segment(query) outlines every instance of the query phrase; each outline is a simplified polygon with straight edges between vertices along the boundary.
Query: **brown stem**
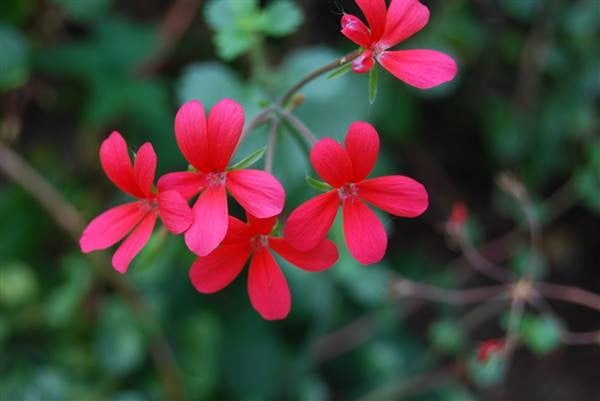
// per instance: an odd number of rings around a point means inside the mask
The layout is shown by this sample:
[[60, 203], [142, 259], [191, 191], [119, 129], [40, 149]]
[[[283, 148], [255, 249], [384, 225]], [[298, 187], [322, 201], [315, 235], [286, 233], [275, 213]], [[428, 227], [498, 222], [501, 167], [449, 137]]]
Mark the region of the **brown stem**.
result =
[[456, 305], [462, 305], [480, 302], [501, 296], [509, 296], [510, 285], [494, 285], [482, 287], [459, 290], [448, 289], [427, 284], [417, 282], [403, 278], [395, 280], [392, 286], [392, 296], [396, 298], [411, 297], [425, 299], [433, 301]]
[[285, 107], [294, 94], [298, 91], [305, 85], [314, 79], [329, 71], [333, 70], [338, 67], [357, 58], [361, 53], [361, 49], [356, 50], [341, 57], [309, 73], [301, 79], [287, 91], [285, 92], [277, 102], [277, 105], [281, 107]]
[[280, 120], [277, 118], [273, 118], [270, 129], [268, 139], [267, 148], [265, 156], [265, 160], [264, 169], [267, 172], [271, 173], [273, 168], [273, 164], [276, 144], [277, 136], [279, 125]]
[[600, 311], [600, 295], [577, 287], [551, 283], [541, 282], [535, 284], [535, 288], [545, 297], [587, 307], [595, 310]]
[[469, 263], [473, 267], [480, 273], [499, 282], [510, 282], [514, 280], [514, 275], [507, 270], [500, 267], [486, 259], [474, 246], [470, 241], [467, 236], [463, 234], [460, 237], [459, 243], [463, 252], [464, 257]]
[[313, 144], [317, 142], [317, 138], [315, 136], [301, 120], [291, 113], [284, 110], [279, 110], [278, 112], [298, 133], [302, 135], [307, 142], [312, 146]]
[[[108, 262], [105, 258], [95, 255], [87, 255], [97, 275], [114, 287], [127, 302], [134, 315], [140, 318], [146, 328], [150, 331], [151, 337], [149, 350], [163, 385], [166, 398], [170, 400], [184, 400], [184, 394], [179, 371], [169, 343], [153, 315], [151, 309], [146, 303], [142, 294], [125, 280], [106, 269]], [[3, 173], [26, 191], [42, 206], [61, 228], [65, 230], [77, 244], [82, 231], [85, 225], [84, 221], [73, 206], [50, 184], [22, 158], [10, 148], [0, 143], [0, 169]]]

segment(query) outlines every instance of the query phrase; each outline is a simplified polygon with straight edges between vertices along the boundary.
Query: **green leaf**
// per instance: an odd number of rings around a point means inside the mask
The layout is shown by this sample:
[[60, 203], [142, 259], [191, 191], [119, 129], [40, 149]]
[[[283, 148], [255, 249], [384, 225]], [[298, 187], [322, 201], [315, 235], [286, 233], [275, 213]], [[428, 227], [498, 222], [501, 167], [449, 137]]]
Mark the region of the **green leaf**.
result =
[[335, 69], [330, 73], [327, 76], [328, 79], [332, 79], [337, 77], [342, 76], [351, 71], [352, 66], [352, 62], [348, 62]]
[[455, 321], [448, 319], [442, 319], [434, 322], [429, 329], [429, 334], [434, 346], [439, 350], [443, 352], [454, 353], [462, 350], [466, 343], [465, 335], [462, 329]]
[[506, 373], [507, 368], [506, 359], [501, 353], [496, 353], [491, 355], [488, 360], [480, 363], [475, 354], [469, 361], [468, 367], [470, 376], [471, 376], [476, 384], [481, 387], [488, 387], [496, 385], [502, 382]]
[[218, 31], [214, 38], [215, 45], [219, 56], [226, 61], [230, 61], [249, 50], [254, 41], [254, 36], [250, 33], [239, 30], [225, 30], [221, 31]]
[[244, 94], [244, 88], [242, 82], [233, 71], [223, 64], [214, 62], [192, 64], [186, 67], [178, 83], [177, 88], [178, 100], [182, 103], [194, 99], [199, 99], [206, 108], [210, 108], [220, 100], [225, 97], [229, 97], [237, 101], [241, 101]]
[[308, 175], [306, 175], [305, 179], [309, 186], [319, 191], [325, 192], [334, 189], [330, 185], [326, 183], [316, 179]]
[[228, 171], [238, 169], [244, 169], [252, 165], [262, 158], [266, 150], [267, 146], [265, 145], [233, 165], [227, 169]]
[[4, 263], [0, 266], [1, 278], [0, 304], [6, 307], [15, 308], [34, 302], [38, 291], [38, 283], [32, 268], [23, 263], [15, 261], [15, 262]]
[[113, 0], [51, 0], [56, 4], [62, 7], [70, 18], [77, 21], [81, 21], [85, 22], [93, 20], [106, 15], [112, 6]]
[[0, 47], [2, 54], [0, 58], [0, 92], [16, 88], [20, 86], [26, 82], [28, 78], [30, 69], [29, 62], [29, 44], [19, 31], [9, 26], [0, 23]]
[[369, 70], [369, 103], [372, 105], [375, 101], [377, 95], [378, 77], [377, 67], [375, 66]]
[[294, 32], [302, 22], [304, 17], [302, 10], [294, 3], [289, 0], [279, 0], [271, 3], [264, 9], [261, 18], [261, 30], [268, 35], [278, 37], [288, 35]]
[[206, 21], [210, 27], [217, 31], [232, 30], [239, 28], [243, 21], [252, 17], [256, 18], [256, 13], [258, 8], [258, 4], [257, 0], [212, 0], [207, 3], [204, 9], [204, 14]]
[[552, 351], [558, 347], [560, 343], [560, 336], [561, 330], [559, 324], [553, 319], [543, 316], [536, 316], [526, 315], [521, 322], [520, 333], [523, 340], [533, 352], [539, 355], [544, 355]]

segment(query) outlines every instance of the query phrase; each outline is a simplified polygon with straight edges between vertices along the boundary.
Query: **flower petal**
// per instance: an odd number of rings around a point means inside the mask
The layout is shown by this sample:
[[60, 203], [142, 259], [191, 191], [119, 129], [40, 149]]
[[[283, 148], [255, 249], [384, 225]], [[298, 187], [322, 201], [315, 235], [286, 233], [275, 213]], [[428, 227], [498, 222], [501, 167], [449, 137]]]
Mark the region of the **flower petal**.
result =
[[277, 179], [272, 175], [261, 170], [247, 169], [242, 170], [234, 170], [227, 173], [227, 188], [233, 196], [247, 212], [258, 218], [268, 218], [280, 214], [283, 209], [285, 198], [285, 191]]
[[343, 206], [343, 226], [346, 243], [352, 256], [363, 265], [369, 265], [380, 261], [384, 257], [387, 244], [387, 235], [382, 224], [374, 212], [358, 199], [355, 198], [344, 201]]
[[241, 243], [248, 243], [252, 237], [256, 234], [249, 225], [238, 219], [230, 215], [229, 218], [227, 233], [221, 245], [227, 245]]
[[277, 221], [277, 217], [275, 216], [269, 218], [261, 219], [254, 216], [247, 212], [247, 218], [248, 224], [253, 232], [253, 233], [258, 234], [266, 235], [270, 234], [274, 227]]
[[251, 303], [256, 311], [266, 320], [277, 320], [285, 318], [288, 314], [291, 308], [291, 296], [287, 282], [275, 260], [266, 248], [261, 248], [255, 252], [250, 263], [248, 281], [248, 291]]
[[378, 158], [379, 146], [379, 137], [374, 127], [368, 123], [359, 121], [351, 124], [345, 139], [345, 145], [346, 151], [352, 163], [353, 169], [353, 182], [363, 181], [371, 172]]
[[129, 265], [133, 259], [139, 253], [149, 240], [155, 225], [157, 215], [156, 210], [147, 214], [139, 224], [122, 243], [114, 254], [112, 260], [113, 267], [120, 273], [126, 273]]
[[210, 171], [210, 166], [208, 140], [205, 112], [202, 104], [197, 100], [192, 100], [183, 104], [177, 112], [175, 119], [175, 127], [174, 125], [176, 140], [179, 148], [186, 160], [193, 166], [200, 171]]
[[386, 49], [395, 45], [408, 38], [423, 28], [427, 23], [429, 19], [429, 12], [428, 8], [417, 0], [392, 0], [387, 12], [386, 23], [384, 33], [380, 40], [382, 47]]
[[158, 181], [157, 188], [159, 193], [162, 192], [172, 190], [179, 192], [185, 199], [189, 199], [198, 194], [207, 184], [203, 173], [187, 172], [175, 172], [166, 174], [160, 177]]
[[228, 285], [239, 275], [250, 255], [251, 250], [249, 242], [239, 242], [230, 244], [223, 244], [206, 256], [198, 257], [191, 267], [189, 273], [190, 280], [198, 292], [207, 294], [219, 291]]
[[455, 77], [457, 72], [457, 66], [454, 60], [449, 56], [443, 53], [432, 50], [406, 50], [404, 51], [386, 51], [380, 54], [378, 60], [382, 66], [399, 79], [411, 85], [420, 89], [428, 89], [449, 81]]
[[373, 56], [372, 50], [366, 50], [352, 62], [352, 70], [357, 73], [362, 74], [367, 72], [374, 66], [375, 62]]
[[315, 197], [302, 204], [292, 212], [287, 220], [284, 230], [284, 236], [289, 243], [297, 249], [301, 251], [308, 251], [317, 246], [320, 242], [324, 240], [336, 216], [339, 205], [339, 197], [337, 191], [333, 190]]
[[108, 138], [104, 140], [100, 147], [99, 155], [102, 167], [108, 177], [118, 188], [132, 196], [139, 198], [145, 197], [143, 193], [140, 189], [137, 184], [128, 152], [127, 145], [121, 134], [114, 130]]
[[302, 269], [314, 272], [321, 271], [331, 267], [337, 262], [339, 255], [336, 245], [331, 241], [326, 239], [322, 241], [315, 247], [308, 251], [300, 251], [293, 247], [283, 238], [276, 238], [270, 237], [269, 244], [272, 250], [276, 252], [289, 262]]
[[151, 195], [152, 187], [154, 180], [156, 170], [157, 158], [151, 143], [145, 143], [140, 148], [136, 154], [134, 162], [134, 172], [137, 185], [146, 198]]
[[194, 221], [185, 234], [185, 243], [191, 251], [200, 256], [204, 256], [210, 253], [219, 245], [226, 235], [228, 224], [228, 211], [226, 189], [222, 186], [213, 186], [205, 189], [196, 202], [192, 209]]
[[400, 217], [416, 217], [422, 214], [428, 208], [428, 195], [424, 186], [420, 183], [411, 178], [405, 176], [396, 175], [392, 176], [384, 176], [366, 180], [358, 184], [358, 193], [361, 198], [387, 212]]
[[157, 197], [160, 216], [163, 223], [172, 233], [177, 234], [185, 232], [190, 226], [192, 224], [193, 218], [192, 212], [187, 202], [179, 192], [173, 191], [168, 191], [160, 192]]
[[355, 0], [367, 20], [369, 26], [371, 30], [371, 40], [375, 42], [380, 39], [384, 31], [386, 20], [386, 16], [387, 12], [386, 7], [385, 0]]
[[211, 167], [215, 170], [220, 172], [225, 170], [240, 139], [244, 123], [244, 112], [242, 106], [238, 103], [230, 99], [223, 99], [213, 106], [210, 112], [207, 125], [208, 131], [208, 139], [211, 162]]
[[80, 245], [82, 252], [87, 253], [96, 250], [104, 249], [113, 245], [125, 237], [143, 217], [145, 213], [139, 202], [136, 201], [111, 208], [93, 219], [84, 230], [80, 239]]
[[334, 187], [338, 187], [342, 186], [351, 180], [352, 176], [352, 164], [344, 148], [336, 141], [330, 138], [323, 138], [316, 143], [313, 147], [310, 154], [310, 159], [313, 166], [320, 177], [329, 184]]
[[341, 33], [349, 39], [360, 46], [366, 48], [370, 46], [371, 42], [370, 33], [368, 29], [360, 19], [355, 16], [348, 14], [343, 14], [341, 21]]

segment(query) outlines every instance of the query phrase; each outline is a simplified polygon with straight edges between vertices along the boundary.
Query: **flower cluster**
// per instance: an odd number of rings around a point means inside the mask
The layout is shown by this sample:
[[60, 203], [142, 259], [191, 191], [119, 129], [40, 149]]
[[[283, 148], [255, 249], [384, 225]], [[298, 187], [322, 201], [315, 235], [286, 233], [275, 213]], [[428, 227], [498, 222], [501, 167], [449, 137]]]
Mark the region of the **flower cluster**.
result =
[[[396, 175], [368, 178], [378, 159], [379, 135], [371, 124], [359, 121], [350, 125], [343, 145], [330, 138], [318, 140], [310, 152], [310, 160], [326, 191], [302, 204], [290, 213], [282, 229], [276, 224], [284, 209], [285, 193], [282, 185], [272, 174], [261, 170], [228, 166], [242, 137], [245, 117], [242, 106], [231, 99], [224, 99], [213, 106], [207, 118], [203, 105], [196, 99], [183, 104], [176, 114], [174, 128], [177, 145], [190, 166], [187, 170], [165, 174], [153, 185], [157, 159], [151, 144], [146, 143], [138, 150], [132, 166], [125, 140], [115, 131], [100, 146], [100, 160], [106, 175], [117, 187], [138, 200], [111, 209], [92, 220], [82, 234], [80, 245], [83, 252], [105, 249], [126, 238], [113, 255], [112, 264], [117, 271], [125, 274], [130, 263], [149, 240], [158, 216], [170, 232], [184, 235], [186, 245], [197, 257], [189, 272], [192, 284], [200, 293], [211, 293], [221, 290], [235, 279], [249, 260], [248, 291], [251, 303], [263, 318], [271, 320], [285, 318], [291, 309], [291, 295], [286, 281], [272, 253], [302, 269], [316, 273], [333, 266], [338, 259], [338, 248], [326, 236], [341, 206], [345, 242], [352, 256], [363, 265], [378, 263], [384, 256], [387, 245], [387, 235], [383, 225], [368, 204], [399, 217], [417, 217], [428, 208], [428, 195], [423, 185], [408, 177]], [[448, 56], [430, 50], [391, 51], [387, 49], [410, 36], [427, 23], [428, 9], [417, 1], [393, 0], [387, 10], [384, 0], [357, 0], [371, 27], [370, 31], [356, 16], [344, 15], [342, 19], [342, 33], [365, 49], [352, 66], [357, 73], [372, 69], [375, 59], [400, 79], [420, 88], [429, 88], [451, 79], [456, 74], [456, 65]], [[229, 195], [246, 211], [246, 223], [230, 215], [228, 208]]]

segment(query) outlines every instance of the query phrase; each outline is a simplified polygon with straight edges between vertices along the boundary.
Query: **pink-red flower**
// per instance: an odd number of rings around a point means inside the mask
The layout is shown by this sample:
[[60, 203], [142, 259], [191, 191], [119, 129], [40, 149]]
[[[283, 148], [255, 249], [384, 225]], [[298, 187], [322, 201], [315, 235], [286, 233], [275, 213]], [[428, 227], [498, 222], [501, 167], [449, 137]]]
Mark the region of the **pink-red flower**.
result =
[[146, 143], [137, 151], [133, 167], [128, 152], [126, 142], [118, 132], [113, 132], [101, 145], [99, 153], [102, 166], [109, 179], [120, 189], [139, 200], [112, 208], [93, 219], [85, 229], [80, 239], [80, 247], [85, 253], [110, 247], [128, 235], [114, 254], [112, 260], [113, 267], [121, 273], [125, 273], [130, 263], [148, 241], [154, 228], [157, 216], [159, 216], [167, 228], [175, 234], [185, 232], [192, 222], [192, 213], [185, 199], [177, 191], [161, 191], [156, 193], [153, 188], [157, 159], [151, 143]]
[[176, 190], [188, 199], [201, 193], [193, 207], [194, 221], [185, 234], [185, 241], [190, 250], [201, 256], [207, 255], [217, 247], [227, 233], [228, 220], [227, 190], [246, 211], [260, 218], [267, 218], [278, 215], [282, 211], [285, 198], [284, 189], [274, 176], [263, 171], [251, 169], [227, 170], [228, 164], [239, 142], [244, 124], [244, 114], [242, 106], [230, 99], [223, 99], [212, 108], [207, 120], [202, 104], [196, 100], [189, 101], [180, 107], [175, 118], [175, 134], [177, 143], [184, 157], [196, 171], [179, 172], [167, 174], [158, 181], [159, 190]]
[[407, 39], [420, 30], [427, 24], [429, 17], [429, 9], [417, 0], [391, 0], [390, 7], [386, 8], [385, 0], [356, 0], [368, 23], [368, 28], [356, 15], [344, 14], [341, 20], [342, 34], [363, 48], [363, 53], [353, 61], [352, 70], [358, 73], [364, 73], [372, 69], [376, 61], [397, 78], [415, 87], [422, 89], [428, 89], [453, 79], [458, 71], [455, 61], [446, 54], [432, 50], [404, 50], [392, 51], [388, 49]]
[[334, 220], [341, 202], [343, 213], [343, 226], [346, 243], [352, 256], [364, 265], [378, 262], [384, 256], [387, 244], [387, 237], [384, 227], [374, 212], [366, 205], [365, 201], [393, 215], [404, 217], [416, 217], [423, 213], [428, 205], [428, 195], [423, 185], [408, 177], [396, 175], [366, 179], [375, 165], [379, 150], [379, 136], [370, 124], [363, 122], [355, 122], [349, 128], [345, 141], [345, 147], [330, 138], [323, 138], [314, 145], [310, 155], [311, 162], [319, 176], [334, 189], [305, 202], [292, 212], [287, 221], [283, 235], [293, 246], [302, 251], [309, 251], [324, 239]]
[[505, 347], [506, 343], [504, 339], [490, 339], [481, 343], [477, 351], [477, 358], [478, 362], [483, 363], [488, 362], [491, 356], [499, 353], [503, 351]]
[[232, 282], [240, 273], [249, 258], [251, 259], [249, 268], [247, 285], [251, 303], [263, 318], [269, 320], [284, 319], [291, 309], [291, 297], [287, 282], [273, 256], [272, 251], [277, 253], [289, 262], [305, 270], [316, 272], [329, 268], [338, 260], [338, 253], [335, 244], [328, 240], [323, 239], [307, 252], [300, 251], [291, 246], [282, 238], [270, 236], [277, 218], [260, 219], [248, 214], [246, 223], [230, 216], [227, 235], [218, 248], [206, 256], [199, 257], [190, 269], [190, 279], [197, 291], [204, 293], [213, 293], [222, 289]]

